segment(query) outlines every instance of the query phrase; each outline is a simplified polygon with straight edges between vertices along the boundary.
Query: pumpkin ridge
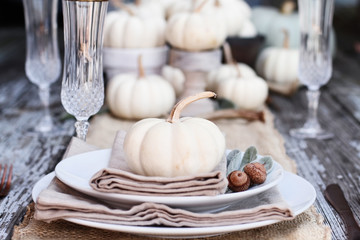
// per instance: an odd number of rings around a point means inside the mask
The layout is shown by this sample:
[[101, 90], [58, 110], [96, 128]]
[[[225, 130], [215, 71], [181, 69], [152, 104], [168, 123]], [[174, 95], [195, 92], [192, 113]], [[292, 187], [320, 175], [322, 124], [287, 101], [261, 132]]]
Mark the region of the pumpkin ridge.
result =
[[[123, 31], [124, 36], [129, 35], [128, 32], [131, 31], [131, 30], [128, 31], [129, 26], [128, 28], [128, 26], [131, 24], [128, 22], [132, 21], [133, 16], [128, 16], [130, 17], [126, 19], [125, 17], [125, 23], [127, 24], [124, 24], [125, 28], [124, 26], [122, 33]], [[128, 46], [127, 40], [125, 37], [120, 39], [122, 39], [122, 45], [120, 45], [124, 48], [128, 48], [131, 46]]]
[[[215, 153], [220, 151], [219, 150], [218, 142], [215, 140], [216, 138], [212, 131], [208, 131], [207, 128], [210, 125], [215, 125], [213, 122], [209, 121], [202, 121], [205, 120], [200, 118], [196, 124], [198, 125], [196, 126], [194, 126], [192, 121], [189, 121], [190, 125], [195, 129], [193, 130], [197, 130], [201, 128], [203, 133], [207, 135], [207, 139], [211, 141], [214, 144], [210, 144], [215, 147], [212, 149]], [[202, 150], [200, 152], [206, 151], [205, 150], [200, 147], [204, 145], [201, 144], [201, 140], [198, 138], [197, 137], [198, 149]], [[202, 162], [202, 164], [206, 164], [208, 160], [205, 158], [201, 158]], [[214, 169], [206, 169], [208, 170], [202, 172], [212, 171]], [[211, 164], [217, 166], [213, 163], [209, 163]], [[219, 161], [219, 159], [216, 160]], [[198, 123], [200, 122], [201, 124]]]
[[[129, 114], [131, 117], [132, 119], [135, 115], [135, 113], [134, 112], [136, 108], [136, 101], [135, 103], [136, 97], [131, 97], [130, 100], [130, 106], [131, 106], [129, 110], [130, 110]], [[135, 89], [136, 91], [136, 86], [137, 86], [135, 81], [137, 80], [131, 80], [131, 85], [132, 83], [131, 90], [132, 93], [136, 92]]]
[[[158, 128], [160, 125], [160, 128], [163, 124], [163, 123], [167, 124], [167, 122], [165, 121], [160, 121], [154, 124], [148, 129], [144, 135], [139, 148], [139, 151], [144, 148], [144, 146], [148, 144], [149, 140], [148, 139], [150, 134], [153, 134], [154, 129]], [[150, 173], [152, 172], [147, 171], [147, 167], [143, 165], [149, 160], [147, 159], [142, 159], [142, 155], [140, 152], [139, 159], [141, 168], [143, 173], [148, 176], [153, 176], [155, 175]]]
[[[183, 31], [185, 31], [183, 30], [188, 28], [189, 21], [191, 24], [192, 19], [191, 21], [192, 15], [194, 13], [190, 13], [190, 16], [186, 18], [186, 20], [183, 26], [182, 32]], [[182, 34], [182, 48], [183, 46], [187, 46], [190, 44], [187, 41], [187, 36], [186, 34]]]
[[138, 57], [138, 79], [144, 78], [146, 77], [145, 72], [142, 61], [142, 57], [141, 53]]

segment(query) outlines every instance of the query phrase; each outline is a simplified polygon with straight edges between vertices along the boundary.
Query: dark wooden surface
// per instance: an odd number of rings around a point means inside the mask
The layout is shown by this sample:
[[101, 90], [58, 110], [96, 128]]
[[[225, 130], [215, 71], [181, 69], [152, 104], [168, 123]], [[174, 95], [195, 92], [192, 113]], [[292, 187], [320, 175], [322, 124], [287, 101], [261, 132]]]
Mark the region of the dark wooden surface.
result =
[[[324, 217], [325, 223], [331, 227], [333, 239], [346, 239], [345, 227], [338, 216], [325, 200], [323, 194], [326, 185], [337, 182], [343, 189], [357, 220], [360, 218], [360, 201], [359, 197], [360, 183], [360, 100], [360, 69], [357, 60], [338, 53], [337, 57], [334, 62], [334, 72], [333, 77], [329, 84], [322, 89], [322, 95], [320, 103], [319, 117], [323, 126], [335, 133], [335, 138], [326, 141], [306, 140], [298, 140], [290, 137], [288, 133], [290, 128], [300, 126], [304, 121], [306, 114], [306, 106], [305, 89], [301, 89], [292, 98], [272, 95], [274, 103], [272, 109], [275, 116], [275, 125], [286, 140], [286, 147], [288, 155], [296, 161], [299, 175], [304, 177], [315, 186], [317, 193], [316, 208]], [[52, 170], [62, 155], [71, 137], [74, 133], [73, 119], [64, 119], [65, 113], [60, 102], [60, 80], [52, 86], [51, 103], [51, 112], [59, 128], [56, 133], [49, 135], [40, 135], [31, 131], [42, 115], [42, 108], [37, 93], [37, 88], [26, 79], [24, 70], [25, 52], [25, 41], [23, 29], [0, 29], [0, 159], [0, 163], [14, 163], [14, 178], [11, 192], [7, 197], [0, 199], [0, 239], [10, 239], [14, 225], [20, 223], [25, 212], [25, 208], [31, 200], [31, 190], [36, 181]]]

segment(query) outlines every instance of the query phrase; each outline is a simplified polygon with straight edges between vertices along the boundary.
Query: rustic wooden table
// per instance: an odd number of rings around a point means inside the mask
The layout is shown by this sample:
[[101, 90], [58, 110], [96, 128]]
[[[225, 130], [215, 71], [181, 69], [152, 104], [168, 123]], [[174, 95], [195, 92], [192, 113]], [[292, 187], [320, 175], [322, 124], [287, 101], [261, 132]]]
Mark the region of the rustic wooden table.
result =
[[[316, 208], [325, 217], [325, 223], [331, 227], [333, 239], [346, 239], [344, 225], [337, 214], [324, 199], [323, 191], [328, 184], [338, 182], [343, 189], [356, 218], [360, 220], [360, 205], [359, 201], [360, 177], [360, 84], [357, 76], [360, 76], [359, 62], [355, 59], [350, 58], [338, 53], [337, 57], [334, 62], [333, 78], [327, 86], [322, 89], [319, 113], [320, 121], [325, 128], [330, 130], [336, 135], [333, 139], [325, 141], [307, 140], [298, 140], [290, 137], [288, 133], [290, 128], [300, 126], [304, 121], [307, 103], [304, 88], [290, 98], [272, 95], [273, 103], [272, 110], [275, 116], [275, 125], [286, 141], [287, 154], [296, 161], [299, 175], [304, 177], [313, 184], [317, 192]], [[53, 170], [62, 155], [74, 132], [74, 119], [63, 118], [66, 114], [60, 102], [60, 81], [52, 85], [51, 104], [51, 112], [59, 129], [56, 134], [46, 135], [40, 135], [31, 131], [42, 115], [42, 108], [37, 93], [37, 88], [27, 80], [24, 70], [25, 50], [24, 29], [0, 29], [0, 157], [0, 163], [14, 163], [14, 177], [11, 191], [8, 196], [0, 199], [0, 239], [11, 239], [13, 227], [21, 222], [27, 206], [31, 201], [31, 192], [34, 185], [41, 177]]]

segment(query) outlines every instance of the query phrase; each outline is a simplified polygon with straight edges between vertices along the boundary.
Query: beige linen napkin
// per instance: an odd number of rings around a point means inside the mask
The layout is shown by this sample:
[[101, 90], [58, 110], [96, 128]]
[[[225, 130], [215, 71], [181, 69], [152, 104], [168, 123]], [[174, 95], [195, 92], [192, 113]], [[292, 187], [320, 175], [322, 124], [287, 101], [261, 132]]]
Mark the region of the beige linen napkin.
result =
[[116, 136], [112, 149], [111, 157], [109, 163], [109, 167], [102, 169], [94, 175], [90, 181], [90, 184], [92, 188], [98, 191], [110, 193], [131, 194], [135, 195], [168, 196], [211, 196], [221, 194], [225, 192], [228, 183], [226, 177], [226, 159], [224, 158], [213, 172], [200, 174], [193, 176], [171, 177], [152, 177], [133, 174], [127, 166], [124, 157], [123, 144], [125, 136], [125, 131], [119, 131]]
[[[250, 198], [245, 199], [226, 209], [226, 211], [215, 213], [195, 213], [180, 209], [173, 209], [163, 204], [153, 203], [144, 203], [134, 206], [130, 209], [111, 208], [99, 200], [80, 193], [72, 189], [64, 184], [55, 177], [50, 185], [40, 193], [36, 202], [36, 206], [35, 219], [49, 222], [54, 220], [68, 218], [74, 218], [105, 223], [139, 226], [143, 226], [160, 225], [176, 227], [197, 227], [224, 226], [238, 224], [251, 223], [266, 220], [289, 220], [294, 218], [293, 214], [286, 202], [284, 202], [276, 188], [274, 188]], [[65, 156], [69, 156], [83, 152], [94, 150], [94, 147], [74, 138], [71, 142]]]
[[266, 220], [288, 220], [293, 219], [293, 214], [287, 205], [282, 199], [276, 188], [270, 190], [238, 202], [224, 211], [216, 213], [195, 213], [180, 209], [171, 208], [163, 204], [153, 203], [144, 203], [136, 205], [129, 209], [112, 208], [92, 198], [78, 192], [68, 187], [57, 179], [55, 179], [48, 188], [41, 192], [37, 200], [35, 218], [41, 220], [49, 222], [57, 219], [72, 218], [82, 219], [104, 223], [137, 226], [147, 226], [160, 225], [174, 227], [200, 227], [223, 226], [250, 223]]

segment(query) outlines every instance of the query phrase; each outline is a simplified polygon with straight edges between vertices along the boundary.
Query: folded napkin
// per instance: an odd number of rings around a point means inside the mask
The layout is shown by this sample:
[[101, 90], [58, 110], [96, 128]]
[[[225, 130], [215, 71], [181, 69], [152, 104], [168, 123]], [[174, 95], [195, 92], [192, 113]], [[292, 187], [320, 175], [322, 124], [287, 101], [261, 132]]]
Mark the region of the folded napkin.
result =
[[[112, 208], [99, 200], [88, 196], [77, 191], [67, 186], [55, 177], [48, 187], [40, 193], [37, 199], [35, 209], [35, 219], [50, 222], [54, 220], [68, 218], [74, 218], [105, 223], [139, 226], [152, 226], [156, 225], [176, 227], [200, 227], [223, 226], [238, 224], [252, 223], [260, 221], [271, 220], [289, 220], [294, 218], [294, 215], [282, 198], [277, 189], [273, 188], [267, 191], [246, 199], [239, 201], [234, 205], [229, 207], [224, 211], [216, 213], [195, 213], [180, 209], [173, 209], [163, 204], [153, 203], [144, 203], [134, 206], [130, 209], [126, 209]], [[73, 138], [66, 153], [66, 157], [83, 152], [94, 150], [94, 147], [88, 145], [80, 140]]]
[[123, 144], [125, 136], [125, 132], [121, 131], [117, 133], [113, 146], [108, 168], [102, 169], [93, 176], [90, 181], [90, 186], [94, 189], [102, 192], [140, 195], [163, 196], [212, 196], [224, 193], [228, 184], [226, 176], [226, 161], [225, 156], [213, 172], [198, 174], [194, 176], [170, 177], [152, 177], [139, 175], [132, 173], [130, 169], [126, 165], [123, 148]]
[[137, 226], [155, 226], [159, 225], [173, 227], [204, 227], [223, 226], [250, 223], [267, 220], [289, 220], [293, 218], [293, 213], [282, 199], [277, 189], [274, 188], [250, 198], [238, 202], [224, 211], [216, 213], [196, 213], [180, 209], [171, 208], [163, 204], [153, 203], [144, 203], [136, 205], [129, 209], [112, 208], [95, 199], [78, 192], [70, 188], [55, 178], [47, 189], [41, 192], [37, 200], [35, 216], [35, 219], [49, 222], [54, 220], [68, 218], [76, 218], [104, 223]]

